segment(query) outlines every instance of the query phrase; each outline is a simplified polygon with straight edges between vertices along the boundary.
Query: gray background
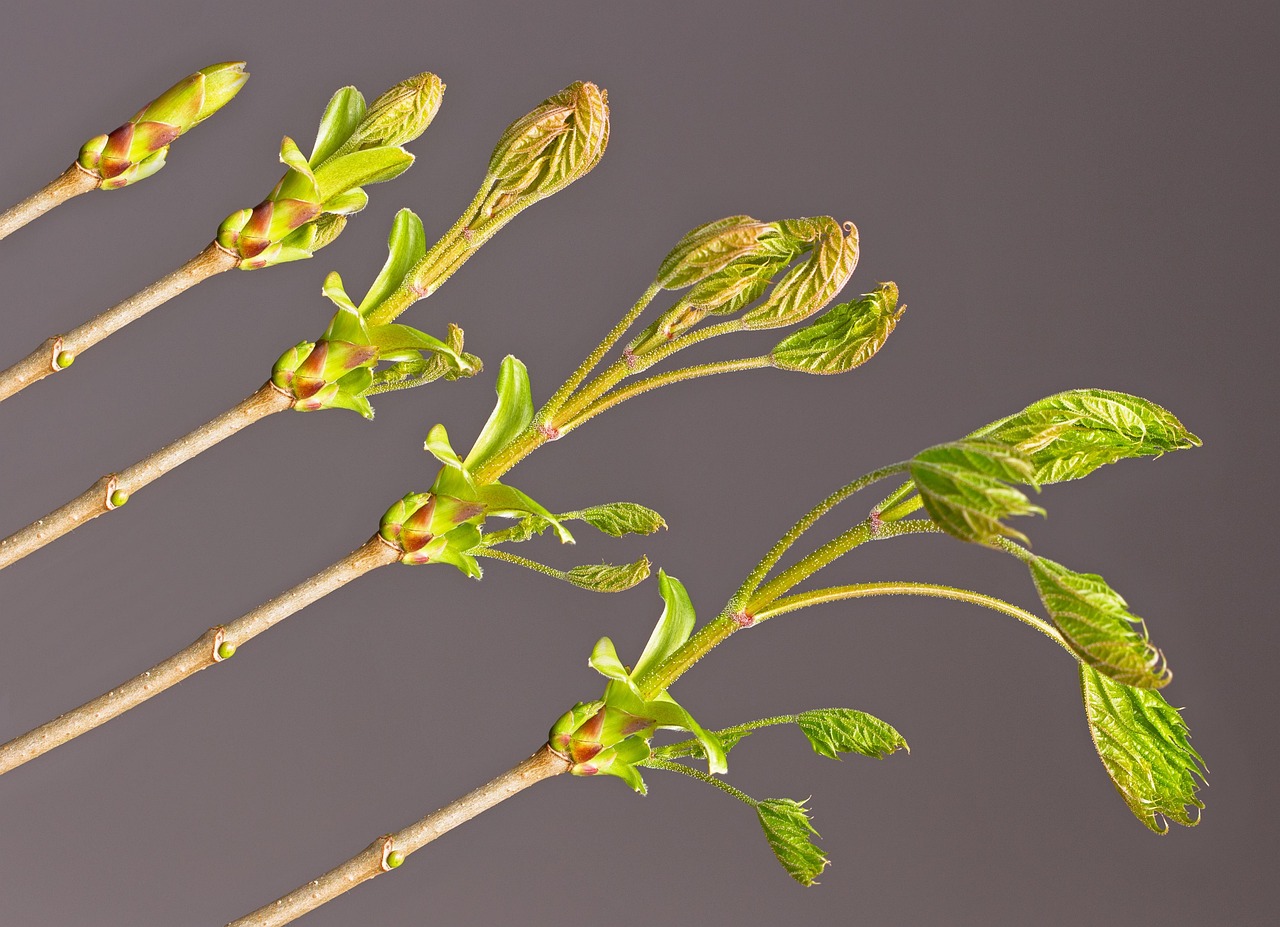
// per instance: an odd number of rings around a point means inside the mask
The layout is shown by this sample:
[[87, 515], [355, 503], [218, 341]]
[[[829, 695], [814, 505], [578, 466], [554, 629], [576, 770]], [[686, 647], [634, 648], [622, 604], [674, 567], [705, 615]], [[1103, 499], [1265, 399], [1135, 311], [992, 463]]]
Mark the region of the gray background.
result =
[[[376, 424], [347, 413], [277, 416], [180, 469], [128, 505], [1, 575], [0, 738], [14, 735], [105, 689], [318, 569], [365, 539], [390, 501], [432, 480], [421, 437], [439, 419], [464, 447], [488, 413], [499, 358], [518, 352], [542, 401], [646, 285], [663, 253], [692, 225], [740, 211], [768, 218], [827, 213], [860, 225], [864, 255], [849, 293], [895, 278], [911, 308], [885, 352], [841, 379], [762, 371], [677, 387], [636, 401], [531, 457], [510, 479], [556, 510], [625, 497], [662, 510], [672, 530], [624, 543], [582, 531], [576, 550], [544, 542], [521, 551], [563, 565], [649, 555], [687, 583], [704, 617], [713, 614], [762, 552], [810, 503], [857, 474], [959, 434], [1056, 390], [1089, 384], [1139, 393], [1170, 407], [1206, 442], [1202, 450], [1116, 466], [1041, 496], [1052, 517], [1029, 526], [1039, 552], [1106, 576], [1146, 618], [1177, 673], [1171, 688], [1212, 771], [1204, 824], [1157, 839], [1131, 818], [1092, 754], [1069, 660], [1025, 627], [978, 610], [936, 602], [874, 601], [814, 610], [736, 638], [678, 685], [678, 696], [708, 726], [831, 704], [863, 708], [897, 725], [914, 750], [886, 761], [818, 759], [794, 731], [761, 734], [734, 752], [731, 780], [756, 796], [809, 796], [834, 864], [817, 889], [801, 890], [774, 864], [750, 811], [694, 782], [654, 773], [646, 800], [615, 780], [557, 779], [481, 818], [305, 923], [754, 924], [1265, 923], [1275, 874], [1274, 575], [1273, 504], [1276, 156], [1274, 13], [1263, 3], [1024, 4], [150, 3], [10, 4], [0, 36], [1, 201], [22, 198], [67, 163], [85, 137], [111, 128], [176, 77], [213, 61], [246, 57], [254, 76], [238, 100], [175, 147], [168, 168], [136, 189], [80, 198], [2, 243], [3, 363], [140, 287], [200, 249], [225, 213], [257, 202], [280, 174], [274, 151], [285, 131], [307, 144], [329, 93], [348, 82], [372, 95], [424, 68], [448, 81], [445, 103], [404, 179], [372, 190], [372, 205], [318, 260], [213, 280], [90, 352], [74, 369], [0, 406], [0, 524], [9, 531], [248, 394], [284, 346], [319, 334], [330, 312], [318, 289], [331, 268], [360, 290], [377, 270], [394, 209], [409, 204], [438, 235], [471, 197], [497, 133], [513, 118], [576, 78], [609, 88], [615, 129], [596, 173], [520, 217], [407, 321], [436, 332], [455, 319], [490, 366], [479, 379], [380, 398]], [[282, 893], [527, 755], [563, 708], [600, 690], [585, 656], [604, 632], [634, 659], [659, 609], [655, 586], [603, 598], [495, 563], [481, 584], [445, 568], [387, 568], [311, 607], [219, 667], [0, 782], [0, 920], [5, 925], [219, 925]], [[968, 584], [1031, 605], [1035, 596], [1018, 564], [943, 538], [878, 544], [830, 571], [831, 580], [910, 578]], [[768, 347], [724, 340], [707, 357]]]

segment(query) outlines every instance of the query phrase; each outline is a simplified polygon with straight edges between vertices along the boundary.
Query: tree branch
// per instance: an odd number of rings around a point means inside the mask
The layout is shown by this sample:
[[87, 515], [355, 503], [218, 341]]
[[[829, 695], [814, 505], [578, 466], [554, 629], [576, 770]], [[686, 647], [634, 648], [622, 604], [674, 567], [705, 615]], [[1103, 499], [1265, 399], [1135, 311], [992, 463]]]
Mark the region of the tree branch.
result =
[[0, 373], [0, 402], [41, 379], [66, 368], [81, 353], [126, 325], [209, 277], [236, 267], [239, 259], [212, 242], [204, 249], [177, 269], [134, 295], [103, 312], [64, 335], [50, 337], [25, 358]]
[[74, 163], [61, 174], [27, 198], [0, 213], [0, 240], [64, 202], [80, 194], [96, 189], [100, 181]]
[[65, 714], [0, 746], [0, 775], [5, 773], [101, 725], [205, 668], [230, 657], [239, 646], [310, 604], [373, 569], [397, 561], [401, 554], [376, 535], [359, 548], [305, 581], [254, 609], [227, 625], [212, 628], [187, 647], [125, 683]]
[[135, 492], [174, 468], [249, 425], [271, 414], [290, 408], [293, 400], [268, 382], [244, 400], [212, 420], [118, 473], [103, 476], [84, 492], [47, 515], [0, 541], [0, 570], [8, 566], [96, 517], [119, 507]]
[[325, 874], [250, 914], [231, 923], [227, 927], [276, 927], [289, 923], [360, 884], [396, 867], [410, 854], [448, 832], [537, 782], [565, 772], [569, 769], [569, 762], [545, 746], [519, 764], [480, 787], [399, 831], [379, 838], [363, 851]]

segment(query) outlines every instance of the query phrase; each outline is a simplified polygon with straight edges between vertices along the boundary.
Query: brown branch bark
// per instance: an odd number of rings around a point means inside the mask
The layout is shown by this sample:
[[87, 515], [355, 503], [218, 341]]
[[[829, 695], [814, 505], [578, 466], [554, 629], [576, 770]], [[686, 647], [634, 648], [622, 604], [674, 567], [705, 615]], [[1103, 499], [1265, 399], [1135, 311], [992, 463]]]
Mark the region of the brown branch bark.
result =
[[73, 710], [0, 746], [0, 775], [5, 773], [103, 724], [200, 671], [231, 656], [226, 647], [236, 648], [317, 600], [373, 569], [396, 561], [401, 554], [376, 535], [358, 549], [306, 580], [228, 624], [210, 629], [189, 646], [119, 686]]
[[80, 194], [96, 189], [100, 181], [74, 163], [59, 176], [29, 197], [0, 213], [0, 240], [64, 202]]
[[0, 402], [41, 379], [66, 368], [69, 363], [58, 363], [59, 356], [65, 354], [72, 360], [111, 334], [207, 278], [236, 267], [239, 259], [212, 242], [204, 249], [177, 269], [139, 292], [65, 334], [48, 338], [25, 358], [0, 373]]
[[568, 771], [569, 762], [545, 746], [519, 764], [489, 782], [399, 831], [379, 838], [360, 853], [321, 876], [254, 912], [231, 923], [228, 927], [279, 927], [334, 899], [358, 885], [394, 868], [405, 857], [453, 829], [537, 782]]
[[271, 414], [290, 408], [293, 400], [268, 382], [244, 400], [191, 432], [121, 471], [103, 476], [84, 492], [40, 519], [0, 541], [0, 570], [8, 566], [75, 529], [86, 522], [118, 507], [124, 503], [112, 503], [113, 494], [124, 493], [126, 498], [169, 471], [251, 424]]

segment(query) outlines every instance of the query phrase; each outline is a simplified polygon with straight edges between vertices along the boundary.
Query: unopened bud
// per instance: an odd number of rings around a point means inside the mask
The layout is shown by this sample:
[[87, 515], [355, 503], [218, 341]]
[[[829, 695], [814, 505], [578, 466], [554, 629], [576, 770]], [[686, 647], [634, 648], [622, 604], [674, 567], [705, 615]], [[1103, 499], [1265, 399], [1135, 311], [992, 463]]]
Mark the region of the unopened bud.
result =
[[101, 189], [117, 189], [130, 185], [155, 173], [163, 166], [169, 145], [181, 135], [209, 117], [234, 97], [248, 78], [243, 62], [229, 62], [206, 68], [180, 81], [137, 113], [131, 120], [110, 133], [90, 139], [80, 150], [76, 163], [85, 171], [99, 178]]
[[608, 141], [609, 119], [607, 92], [588, 82], [575, 82], [511, 124], [501, 137], [491, 157], [488, 172], [492, 188], [483, 212], [485, 218], [513, 206], [520, 209], [556, 192], [591, 171], [602, 157]]
[[428, 127], [438, 113], [446, 86], [439, 77], [431, 73], [423, 73], [400, 82], [377, 98], [338, 153], [343, 154], [375, 147], [404, 145], [420, 136]]

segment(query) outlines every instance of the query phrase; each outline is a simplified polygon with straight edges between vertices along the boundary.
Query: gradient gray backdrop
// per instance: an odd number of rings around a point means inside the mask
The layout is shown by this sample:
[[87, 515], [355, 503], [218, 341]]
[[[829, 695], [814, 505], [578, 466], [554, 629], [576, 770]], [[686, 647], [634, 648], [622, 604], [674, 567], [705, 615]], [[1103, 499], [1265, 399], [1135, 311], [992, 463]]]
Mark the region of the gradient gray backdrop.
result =
[[[836, 379], [763, 371], [684, 385], [633, 402], [524, 462], [510, 479], [555, 510], [625, 497], [660, 509], [672, 530], [622, 543], [581, 530], [577, 549], [527, 549], [560, 565], [649, 556], [686, 582], [703, 616], [712, 615], [765, 548], [810, 504], [854, 475], [954, 436], [1057, 390], [1088, 385], [1136, 392], [1168, 406], [1205, 440], [1204, 449], [1119, 465], [1042, 494], [1051, 516], [1030, 526], [1038, 552], [1105, 575], [1147, 620], [1176, 673], [1170, 689], [1212, 771], [1203, 825], [1156, 838], [1131, 817], [1101, 770], [1086, 733], [1070, 660], [1027, 628], [976, 608], [901, 600], [827, 606], [737, 637], [678, 686], [679, 697], [708, 726], [831, 704], [865, 709], [897, 725], [914, 749], [885, 761], [817, 759], [794, 731], [761, 734], [735, 751], [731, 780], [756, 796], [809, 796], [833, 863], [817, 889], [801, 890], [775, 865], [748, 809], [690, 780], [654, 773], [644, 800], [616, 780], [555, 779], [450, 835], [396, 872], [310, 916], [307, 925], [394, 924], [1270, 924], [1276, 859], [1274, 532], [1277, 145], [1274, 5], [1261, 3], [329, 3], [10, 3], [0, 35], [0, 201], [16, 202], [67, 164], [84, 138], [115, 126], [152, 95], [195, 67], [243, 56], [254, 75], [238, 100], [175, 146], [167, 169], [136, 189], [78, 199], [0, 244], [3, 364], [152, 280], [200, 249], [228, 211], [256, 203], [277, 178], [280, 135], [309, 142], [327, 96], [347, 82], [372, 95], [420, 69], [440, 73], [449, 90], [409, 175], [371, 190], [372, 204], [319, 259], [210, 281], [0, 408], [0, 526], [6, 533], [237, 401], [261, 383], [282, 348], [318, 334], [332, 311], [318, 290], [331, 268], [360, 290], [378, 269], [393, 211], [411, 205], [438, 235], [471, 197], [499, 131], [573, 79], [608, 87], [614, 122], [609, 152], [596, 173], [518, 218], [406, 322], [437, 332], [453, 319], [489, 367], [478, 379], [379, 398], [375, 424], [346, 413], [277, 416], [185, 466], [107, 517], [0, 575], [0, 739], [14, 735], [112, 686], [363, 542], [390, 501], [432, 480], [421, 439], [440, 420], [464, 447], [488, 413], [499, 358], [517, 351], [541, 402], [643, 289], [665, 251], [691, 226], [725, 215], [833, 215], [859, 224], [864, 255], [848, 293], [894, 278], [911, 307], [885, 351], [865, 368]], [[307, 609], [220, 667], [0, 781], [0, 922], [9, 925], [222, 925], [525, 757], [566, 706], [601, 689], [585, 658], [602, 633], [634, 658], [660, 608], [655, 585], [605, 598], [495, 563], [482, 584], [444, 568], [387, 568]], [[875, 546], [831, 571], [837, 580], [910, 578], [963, 583], [1034, 604], [1026, 574], [1010, 559], [935, 537]], [[766, 345], [720, 342], [707, 356]]]

